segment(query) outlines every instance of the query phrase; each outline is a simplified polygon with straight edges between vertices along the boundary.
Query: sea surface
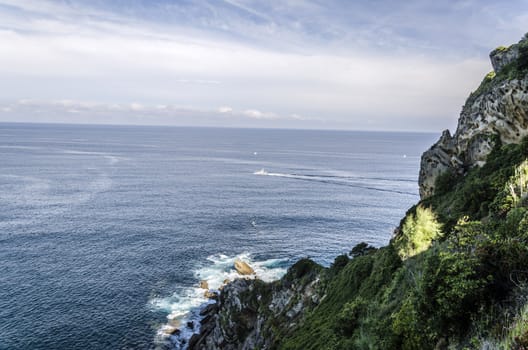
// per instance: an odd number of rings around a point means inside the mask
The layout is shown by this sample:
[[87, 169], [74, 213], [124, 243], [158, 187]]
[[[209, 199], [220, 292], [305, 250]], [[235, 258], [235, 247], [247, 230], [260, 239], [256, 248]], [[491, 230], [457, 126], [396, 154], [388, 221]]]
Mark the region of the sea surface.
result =
[[20, 124], [0, 124], [0, 349], [152, 349], [180, 345], [162, 333], [180, 320], [185, 321], [204, 300], [197, 283], [204, 278], [216, 285], [233, 274], [232, 263], [236, 257], [251, 263], [264, 279], [278, 278], [297, 259], [306, 256], [328, 266], [336, 255], [347, 252], [356, 244], [363, 241], [376, 246], [386, 245], [407, 208], [418, 201], [417, 179], [421, 154], [439, 135], [411, 133], [112, 126], [91, 126]]

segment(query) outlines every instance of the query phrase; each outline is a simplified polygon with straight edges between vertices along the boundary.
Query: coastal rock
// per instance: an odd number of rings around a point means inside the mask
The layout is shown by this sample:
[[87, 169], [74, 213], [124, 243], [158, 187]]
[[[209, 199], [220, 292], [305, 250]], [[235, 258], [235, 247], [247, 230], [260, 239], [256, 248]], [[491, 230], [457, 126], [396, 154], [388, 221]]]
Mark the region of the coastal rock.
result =
[[245, 262], [237, 259], [234, 263], [234, 266], [237, 272], [241, 275], [250, 275], [255, 274], [255, 271]]
[[204, 297], [205, 297], [209, 299], [217, 300], [218, 298], [218, 293], [214, 291], [207, 290], [206, 292], [205, 290]]
[[166, 336], [176, 335], [180, 333], [180, 329], [177, 327], [170, 325], [166, 325], [162, 330], [163, 334], [168, 335]]
[[[316, 268], [309, 273], [299, 274], [292, 273], [295, 269], [295, 264], [286, 276], [282, 279], [273, 283], [266, 283], [258, 279], [237, 279], [225, 285], [220, 295], [218, 303], [203, 309], [200, 315], [204, 316], [201, 322], [200, 333], [193, 335], [189, 343], [189, 350], [213, 350], [217, 349], [230, 350], [271, 349], [276, 342], [284, 333], [293, 331], [306, 312], [314, 307], [320, 299], [318, 287], [321, 283]], [[277, 323], [281, 325], [280, 330], [273, 326]]]
[[[483, 166], [486, 158], [498, 141], [504, 144], [517, 143], [528, 134], [528, 80], [526, 76], [518, 78], [503, 77], [499, 78], [492, 75], [486, 83], [485, 88], [479, 89], [469, 97], [461, 112], [456, 131], [452, 137], [447, 129], [434, 145], [422, 155], [419, 179], [420, 195], [422, 199], [434, 194], [436, 179], [442, 174], [449, 170], [454, 174], [462, 174], [470, 168], [476, 166]], [[528, 42], [528, 38], [524, 37], [519, 44], [513, 45], [509, 48], [496, 49], [490, 55], [493, 67], [497, 73], [516, 60], [519, 54], [518, 46], [524, 42]]]
[[456, 168], [461, 162], [457, 155], [455, 142], [449, 131], [450, 130], [445, 130], [439, 140], [428, 150], [422, 155], [419, 177], [419, 182], [420, 194], [422, 198], [431, 195], [434, 190], [436, 179], [439, 175], [452, 168]]

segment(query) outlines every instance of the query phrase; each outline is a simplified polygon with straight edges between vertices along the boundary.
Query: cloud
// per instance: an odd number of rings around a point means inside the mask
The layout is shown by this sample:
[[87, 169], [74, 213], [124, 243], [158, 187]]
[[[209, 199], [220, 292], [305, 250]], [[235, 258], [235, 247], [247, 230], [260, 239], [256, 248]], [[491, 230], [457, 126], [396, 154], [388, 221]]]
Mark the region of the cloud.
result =
[[277, 114], [271, 113], [261, 112], [261, 111], [253, 109], [250, 109], [243, 111], [242, 114], [250, 118], [259, 119], [266, 119], [271, 120], [280, 118], [276, 115]]
[[221, 106], [223, 107], [219, 107], [218, 110], [219, 113], [232, 113], [233, 111], [234, 110], [230, 107], [226, 106]]
[[[41, 101], [32, 111], [48, 110], [47, 118], [41, 113], [37, 120], [61, 121], [60, 112], [93, 122], [86, 111], [119, 115], [119, 122], [127, 122], [126, 113], [130, 115], [130, 123], [164, 120], [174, 123], [193, 123], [183, 114], [190, 113], [200, 122], [220, 123], [274, 123], [279, 126], [317, 127], [319, 120], [325, 120], [325, 125], [358, 129], [420, 129], [436, 130], [454, 126], [463, 101], [490, 69], [487, 53], [496, 44], [516, 41], [527, 13], [518, 2], [499, 3], [467, 1], [453, 4], [424, 1], [412, 1], [397, 4], [386, 0], [381, 8], [368, 2], [349, 2], [333, 0], [329, 2], [305, 1], [264, 2], [249, 0], [174, 3], [161, 0], [153, 2], [130, 0], [127, 11], [121, 11], [119, 3], [74, 1], [68, 2], [0, 0], [0, 88], [3, 102], [22, 100]], [[22, 117], [21, 113], [9, 113], [9, 118]], [[455, 23], [467, 23], [462, 29]], [[89, 104], [74, 101], [96, 101]], [[477, 15], [465, 18], [472, 11]]]
[[73, 100], [39, 101], [25, 99], [0, 106], [0, 111], [11, 114], [9, 121], [30, 122], [39, 121], [43, 117], [49, 117], [58, 118], [57, 121], [68, 123], [95, 123], [108, 124], [128, 122], [134, 124], [181, 125], [192, 125], [193, 123], [201, 125], [232, 126], [251, 126], [251, 121], [255, 119], [263, 121], [287, 121], [293, 123], [300, 120], [310, 120], [310, 118], [304, 118], [297, 115], [280, 115], [270, 112], [262, 112], [256, 109], [236, 110], [230, 107], [221, 107], [217, 109], [209, 109], [165, 104], [149, 105], [141, 103], [107, 104]]

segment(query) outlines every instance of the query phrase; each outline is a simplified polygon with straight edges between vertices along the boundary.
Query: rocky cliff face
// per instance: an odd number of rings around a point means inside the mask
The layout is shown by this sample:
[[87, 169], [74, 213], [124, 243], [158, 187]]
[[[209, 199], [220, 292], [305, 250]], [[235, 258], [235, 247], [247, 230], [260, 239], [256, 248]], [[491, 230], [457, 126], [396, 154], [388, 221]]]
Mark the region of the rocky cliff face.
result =
[[201, 322], [200, 333], [193, 336], [189, 341], [189, 350], [212, 350], [216, 349], [233, 350], [269, 349], [273, 348], [282, 335], [295, 330], [306, 311], [310, 310], [319, 303], [321, 297], [319, 267], [310, 261], [301, 260], [292, 267], [282, 279], [274, 283], [265, 283], [257, 279], [238, 279], [224, 286], [217, 304], [211, 304], [202, 311], [203, 320]]
[[444, 131], [439, 141], [422, 155], [419, 178], [420, 194], [422, 198], [428, 197], [434, 193], [436, 179], [439, 175], [449, 171], [456, 173], [463, 173], [469, 168], [475, 166], [481, 166], [499, 138], [502, 143], [516, 143], [528, 134], [528, 76], [521, 74], [516, 69], [516, 63], [519, 58], [520, 47], [528, 44], [528, 37], [525, 36], [519, 43], [506, 48], [499, 48], [491, 52], [490, 57], [495, 73], [489, 73], [477, 91], [470, 95], [461, 113], [455, 134], [451, 136], [448, 130]]

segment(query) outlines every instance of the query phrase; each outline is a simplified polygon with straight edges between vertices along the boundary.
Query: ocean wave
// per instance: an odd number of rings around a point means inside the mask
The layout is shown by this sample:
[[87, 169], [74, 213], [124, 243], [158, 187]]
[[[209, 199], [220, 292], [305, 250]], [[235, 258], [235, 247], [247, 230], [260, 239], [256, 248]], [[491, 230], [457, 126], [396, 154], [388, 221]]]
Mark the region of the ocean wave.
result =
[[[216, 292], [227, 282], [241, 277], [234, 268], [234, 260], [241, 260], [248, 263], [254, 270], [257, 278], [267, 282], [279, 279], [286, 271], [286, 260], [279, 259], [255, 260], [249, 253], [230, 256], [222, 254], [212, 255], [207, 258], [209, 263], [196, 270], [194, 274], [197, 280], [197, 285], [177, 290], [172, 296], [152, 299], [149, 303], [153, 310], [160, 311], [167, 313], [167, 322], [158, 329], [155, 340], [159, 348], [167, 347], [181, 350], [185, 350], [192, 335], [199, 332], [200, 322], [202, 318], [199, 311], [208, 304], [215, 303], [215, 301], [204, 296], [207, 291]], [[206, 281], [208, 289], [203, 289], [204, 285], [198, 281]]]

